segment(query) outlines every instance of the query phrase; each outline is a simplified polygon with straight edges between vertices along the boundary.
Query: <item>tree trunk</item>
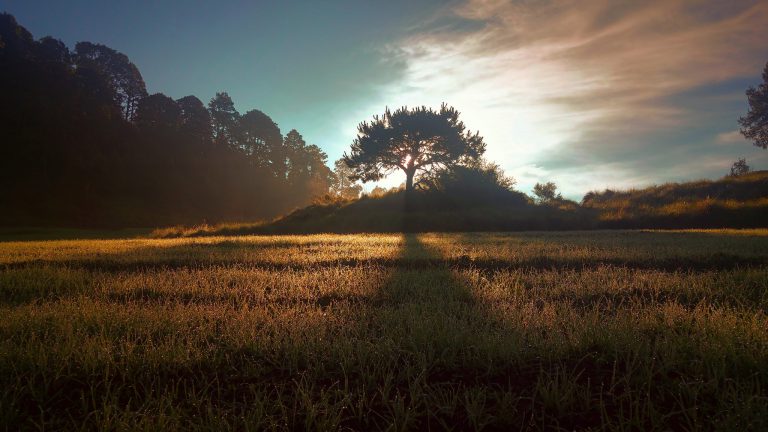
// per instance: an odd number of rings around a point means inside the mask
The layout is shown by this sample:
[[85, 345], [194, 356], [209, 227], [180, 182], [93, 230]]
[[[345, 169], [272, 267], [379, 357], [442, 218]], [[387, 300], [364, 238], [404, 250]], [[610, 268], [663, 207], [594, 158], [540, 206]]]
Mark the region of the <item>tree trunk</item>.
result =
[[415, 172], [415, 170], [410, 170], [406, 171], [406, 193], [410, 193], [413, 189], [413, 183]]
[[405, 209], [406, 213], [410, 212], [413, 208], [413, 182], [415, 174], [415, 169], [406, 170], [406, 178], [405, 201]]

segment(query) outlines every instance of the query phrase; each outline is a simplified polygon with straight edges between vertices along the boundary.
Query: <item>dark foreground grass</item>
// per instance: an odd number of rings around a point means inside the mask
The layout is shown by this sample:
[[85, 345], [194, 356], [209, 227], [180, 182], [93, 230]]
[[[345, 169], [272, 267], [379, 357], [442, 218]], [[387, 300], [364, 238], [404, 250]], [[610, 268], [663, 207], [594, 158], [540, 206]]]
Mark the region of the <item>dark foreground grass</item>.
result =
[[768, 430], [768, 232], [709, 232], [630, 232], [246, 237], [157, 240], [108, 240], [0, 243], [0, 429], [171, 430], [209, 429], [502, 430]]

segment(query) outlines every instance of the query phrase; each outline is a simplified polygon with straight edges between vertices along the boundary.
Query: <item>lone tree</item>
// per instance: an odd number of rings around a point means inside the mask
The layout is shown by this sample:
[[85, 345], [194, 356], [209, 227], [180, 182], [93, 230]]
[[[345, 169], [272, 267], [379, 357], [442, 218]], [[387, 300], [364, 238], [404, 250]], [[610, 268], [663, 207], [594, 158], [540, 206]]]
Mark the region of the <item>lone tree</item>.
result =
[[764, 82], [756, 87], [749, 87], [746, 92], [750, 108], [746, 116], [740, 118], [741, 132], [746, 138], [752, 140], [755, 145], [764, 149], [768, 148], [768, 64], [767, 62], [762, 75]]
[[746, 162], [746, 158], [739, 158], [731, 167], [729, 177], [736, 177], [748, 174], [751, 170], [749, 166]]
[[485, 152], [485, 144], [480, 134], [467, 131], [463, 122], [459, 121], [459, 113], [455, 108], [442, 104], [439, 111], [424, 107], [410, 109], [404, 107], [392, 112], [388, 108], [382, 116], [374, 116], [373, 121], [360, 123], [358, 127], [358, 136], [352, 144], [350, 154], [344, 154], [343, 161], [354, 170], [351, 179], [365, 182], [378, 180], [400, 168], [406, 175], [406, 192], [410, 193], [414, 187], [414, 178], [421, 173], [462, 164], [479, 158]]
[[557, 192], [557, 185], [553, 182], [548, 182], [546, 183], [536, 183], [533, 189], [533, 193], [536, 197], [536, 200], [540, 203], [552, 203], [562, 199], [562, 195]]

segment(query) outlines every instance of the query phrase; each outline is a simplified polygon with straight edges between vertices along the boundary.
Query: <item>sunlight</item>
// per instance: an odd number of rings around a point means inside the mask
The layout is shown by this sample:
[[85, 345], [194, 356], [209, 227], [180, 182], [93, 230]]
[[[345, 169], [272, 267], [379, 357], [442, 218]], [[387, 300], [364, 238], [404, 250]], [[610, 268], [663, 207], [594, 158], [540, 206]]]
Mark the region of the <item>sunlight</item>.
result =
[[[457, 47], [438, 40], [408, 40], [401, 48], [403, 57], [408, 59], [407, 71], [399, 82], [391, 86], [382, 96], [388, 106], [414, 106], [423, 105], [437, 107], [444, 102], [458, 108], [469, 131], [480, 131], [487, 145], [486, 158], [498, 162], [510, 175], [516, 175], [526, 168], [541, 163], [568, 144], [578, 140], [586, 124], [598, 120], [607, 113], [598, 108], [574, 110], [563, 101], [581, 99], [605, 84], [583, 71], [569, 69], [558, 59], [551, 56], [556, 47], [546, 46], [522, 47], [498, 53], [476, 54], [472, 42]], [[517, 185], [527, 191], [538, 181], [547, 181], [553, 178], [526, 178]], [[399, 173], [393, 173], [381, 182], [393, 186], [400, 178]], [[375, 101], [370, 104], [369, 116], [377, 113], [383, 102]]]

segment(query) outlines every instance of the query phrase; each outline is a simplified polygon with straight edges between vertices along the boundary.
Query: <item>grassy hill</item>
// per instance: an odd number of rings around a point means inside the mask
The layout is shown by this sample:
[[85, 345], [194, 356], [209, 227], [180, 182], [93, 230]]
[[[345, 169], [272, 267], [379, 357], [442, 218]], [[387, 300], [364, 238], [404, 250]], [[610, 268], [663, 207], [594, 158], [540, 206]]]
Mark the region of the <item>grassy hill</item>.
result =
[[580, 204], [567, 200], [558, 200], [545, 204], [538, 204], [521, 192], [502, 189], [477, 189], [451, 192], [435, 191], [417, 191], [408, 207], [404, 191], [392, 192], [376, 197], [364, 196], [356, 201], [326, 198], [270, 222], [191, 227], [173, 227], [154, 231], [157, 237], [216, 235], [304, 233], [417, 232], [560, 230], [647, 228], [675, 229], [690, 228], [745, 228], [768, 227], [768, 171], [760, 171], [741, 176], [681, 183], [671, 183], [640, 189], [621, 191], [588, 192]]
[[375, 197], [364, 196], [355, 200], [326, 199], [318, 201], [312, 205], [292, 212], [271, 222], [247, 224], [228, 224], [188, 228], [176, 227], [157, 230], [154, 236], [163, 237], [206, 235], [321, 233], [405, 232], [509, 231], [534, 230], [563, 230], [592, 228], [595, 218], [592, 210], [582, 208], [575, 202], [563, 201], [553, 205], [536, 205], [525, 195], [519, 192], [509, 191], [494, 197], [470, 196], [458, 197], [435, 191], [425, 191], [415, 192], [410, 204], [406, 204], [406, 196], [402, 190]]
[[640, 189], [632, 189], [625, 191], [606, 190], [602, 192], [590, 192], [583, 198], [582, 207], [596, 211], [598, 215], [597, 225], [604, 228], [707, 228], [738, 227], [743, 228], [768, 226], [768, 171], [758, 171], [737, 177], [726, 177], [716, 180], [704, 180], [681, 183], [671, 183]]

